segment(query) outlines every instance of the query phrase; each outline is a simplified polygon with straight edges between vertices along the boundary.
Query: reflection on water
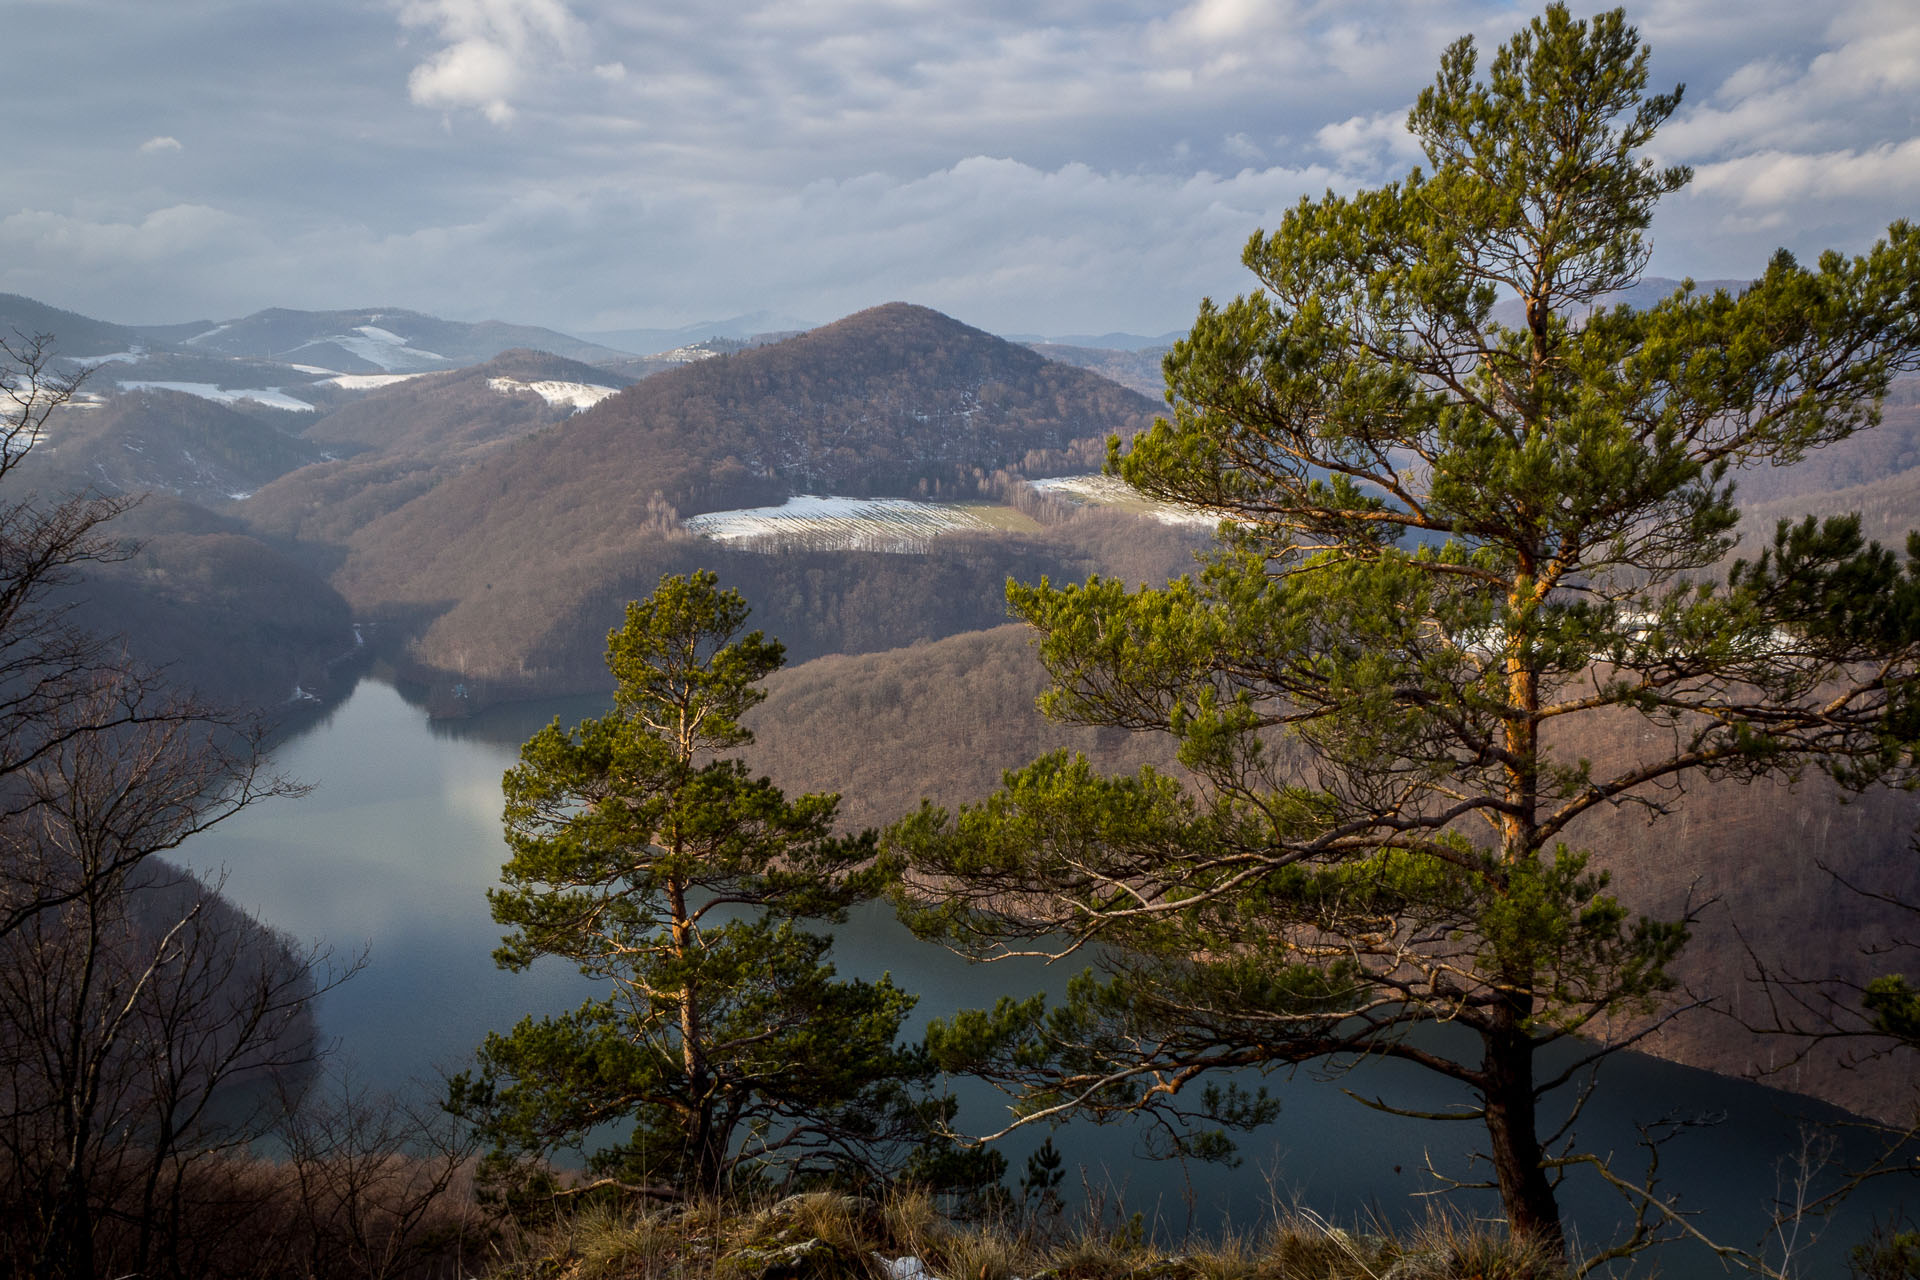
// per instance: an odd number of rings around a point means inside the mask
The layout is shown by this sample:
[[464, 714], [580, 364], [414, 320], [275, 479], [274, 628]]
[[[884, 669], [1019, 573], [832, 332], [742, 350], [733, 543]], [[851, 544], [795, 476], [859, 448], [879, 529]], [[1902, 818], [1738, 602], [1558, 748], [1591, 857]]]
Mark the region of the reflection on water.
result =
[[[573, 969], [549, 959], [520, 975], [500, 971], [489, 958], [500, 937], [484, 899], [506, 855], [499, 824], [499, 781], [521, 742], [556, 715], [566, 724], [604, 711], [605, 699], [574, 699], [495, 709], [473, 720], [431, 724], [389, 685], [366, 681], [335, 711], [280, 747], [278, 767], [315, 788], [311, 797], [248, 810], [183, 851], [195, 869], [227, 871], [226, 892], [239, 904], [300, 939], [325, 939], [339, 955], [368, 954], [366, 971], [322, 999], [321, 1023], [365, 1079], [393, 1086], [455, 1068], [488, 1031], [576, 1004], [594, 991]], [[1477, 1126], [1411, 1121], [1369, 1110], [1345, 1095], [1384, 1096], [1408, 1110], [1443, 1112], [1467, 1102], [1459, 1087], [1404, 1063], [1370, 1061], [1335, 1079], [1305, 1069], [1264, 1081], [1283, 1100], [1280, 1120], [1243, 1142], [1239, 1169], [1137, 1163], [1140, 1133], [1126, 1126], [1071, 1125], [1054, 1140], [1097, 1193], [1119, 1194], [1166, 1230], [1215, 1229], [1228, 1217], [1244, 1232], [1275, 1206], [1298, 1201], [1335, 1220], [1419, 1218], [1436, 1184], [1427, 1169], [1469, 1182], [1487, 1174], [1469, 1160]], [[1769, 1207], [1789, 1182], [1803, 1124], [1838, 1116], [1806, 1100], [1635, 1055], [1619, 1055], [1579, 1119], [1582, 1148], [1613, 1154], [1629, 1172], [1640, 1169], [1639, 1126], [1667, 1119], [1716, 1122], [1686, 1133], [1662, 1153], [1662, 1186], [1683, 1189], [1703, 1228], [1741, 1245], [1754, 1244]], [[843, 972], [872, 975], [885, 971], [921, 997], [918, 1018], [1064, 985], [1067, 974], [1037, 964], [972, 966], [911, 938], [882, 907], [868, 907], [838, 932], [834, 956]], [[1895, 1213], [1914, 1185], [1907, 1177], [1884, 1180], [1846, 1206], [1832, 1225], [1818, 1273], [1844, 1270], [1844, 1243], [1860, 1239], [1872, 1219]], [[1619, 1200], [1576, 1172], [1562, 1194], [1580, 1238], [1598, 1242], [1618, 1229], [1626, 1214]], [[997, 1128], [1000, 1104], [991, 1090], [970, 1082], [963, 1122]], [[1668, 1275], [1720, 1273], [1703, 1251], [1678, 1245], [1661, 1258]], [[1005, 1148], [1014, 1171], [1043, 1135], [1021, 1134]], [[1451, 1203], [1491, 1214], [1497, 1202], [1483, 1192]], [[1856, 1137], [1848, 1151], [1861, 1158], [1868, 1147]]]

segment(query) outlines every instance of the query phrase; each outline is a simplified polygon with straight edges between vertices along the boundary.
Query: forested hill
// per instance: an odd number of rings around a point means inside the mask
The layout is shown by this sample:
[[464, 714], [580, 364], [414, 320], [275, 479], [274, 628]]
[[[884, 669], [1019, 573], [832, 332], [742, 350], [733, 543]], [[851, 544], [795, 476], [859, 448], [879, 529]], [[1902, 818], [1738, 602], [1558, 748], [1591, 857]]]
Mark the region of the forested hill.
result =
[[134, 493], [149, 489], [174, 494], [203, 505], [218, 506], [243, 497], [277, 477], [322, 458], [321, 447], [262, 421], [260, 411], [251, 414], [175, 390], [138, 389], [112, 397], [98, 407], [64, 416], [40, 447], [41, 461], [60, 464], [102, 490]]
[[[699, 362], [650, 380], [600, 410], [594, 425], [602, 430], [675, 428], [711, 436], [712, 447], [794, 491], [910, 496], [969, 480], [971, 472], [1017, 463], [1029, 450], [1062, 448], [1074, 439], [1143, 426], [1155, 409], [1150, 401], [1082, 370], [1061, 364], [923, 307], [894, 303], [867, 310], [773, 346]], [[687, 511], [697, 509], [698, 498], [668, 495]]]
[[468, 368], [424, 375], [377, 390], [326, 415], [306, 431], [309, 438], [330, 446], [344, 446], [386, 454], [412, 451], [443, 453], [518, 437], [562, 421], [594, 399], [628, 385], [633, 379], [542, 351], [515, 348]]
[[[653, 377], [440, 481], [350, 534], [346, 561], [334, 580], [359, 611], [431, 624], [418, 655], [434, 667], [470, 675], [546, 667], [569, 626], [602, 636], [612, 613], [580, 614], [586, 603], [644, 593], [663, 569], [696, 567], [714, 548], [681, 536], [677, 516], [777, 503], [796, 493], [946, 497], [974, 495], [1001, 468], [1019, 465], [1034, 453], [1134, 432], [1151, 422], [1153, 403], [1085, 370], [1065, 366], [924, 308], [890, 303], [772, 346], [702, 360]], [[992, 581], [994, 618], [1003, 568], [973, 574]]]

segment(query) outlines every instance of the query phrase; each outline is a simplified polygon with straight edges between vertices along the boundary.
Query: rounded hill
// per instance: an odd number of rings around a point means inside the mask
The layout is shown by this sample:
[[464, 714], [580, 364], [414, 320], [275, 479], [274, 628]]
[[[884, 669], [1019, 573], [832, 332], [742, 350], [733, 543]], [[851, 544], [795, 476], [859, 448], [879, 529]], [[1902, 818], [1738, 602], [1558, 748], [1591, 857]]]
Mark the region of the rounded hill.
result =
[[669, 435], [694, 446], [699, 457], [743, 489], [674, 472], [660, 473], [662, 494], [684, 514], [804, 492], [911, 497], [974, 487], [983, 472], [1018, 463], [1031, 451], [1061, 449], [1075, 440], [1146, 426], [1155, 406], [1145, 398], [1081, 369], [1048, 361], [1036, 353], [923, 307], [890, 302], [773, 345], [701, 360], [646, 380], [571, 422], [552, 447], [566, 453], [599, 449], [609, 440]]
[[521, 438], [358, 529], [336, 582], [359, 609], [431, 622], [421, 655], [438, 666], [461, 670], [459, 654], [489, 653], [488, 666], [537, 660], [552, 620], [572, 616], [581, 601], [608, 596], [644, 567], [693, 553], [677, 523], [681, 515], [778, 503], [802, 491], [862, 496], [961, 497], [979, 493], [996, 471], [1079, 441], [1133, 433], [1149, 424], [1154, 406], [1145, 397], [924, 308], [891, 303], [771, 346], [710, 358], [646, 379], [550, 428]]

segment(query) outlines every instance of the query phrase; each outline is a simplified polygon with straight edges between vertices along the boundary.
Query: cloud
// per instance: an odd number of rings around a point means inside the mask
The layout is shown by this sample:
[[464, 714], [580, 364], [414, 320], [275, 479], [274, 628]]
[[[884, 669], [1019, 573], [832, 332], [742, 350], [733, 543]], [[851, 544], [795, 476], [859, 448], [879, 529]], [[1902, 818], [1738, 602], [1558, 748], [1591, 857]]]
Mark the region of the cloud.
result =
[[[1738, 275], [1759, 271], [1772, 249], [1783, 246], [1808, 259], [1828, 247], [1857, 252], [1920, 197], [1920, 141], [1911, 104], [1920, 94], [1920, 19], [1908, 0], [1853, 0], [1822, 10], [1807, 10], [1787, 0], [1756, 0], [1771, 11], [1753, 15], [1753, 29], [1777, 33], [1770, 48], [1745, 48], [1698, 102], [1693, 95], [1655, 141], [1661, 160], [1693, 164], [1694, 183], [1665, 207], [1656, 221], [1655, 267], [1668, 274]], [[1733, 38], [1752, 41], [1736, 27]]]
[[515, 117], [514, 99], [534, 73], [566, 66], [583, 40], [582, 27], [562, 0], [403, 0], [399, 15], [406, 26], [431, 28], [446, 45], [412, 70], [407, 80], [410, 99], [417, 105], [447, 109], [476, 108], [497, 125], [507, 124]]
[[1234, 132], [1225, 138], [1222, 145], [1227, 152], [1241, 159], [1253, 162], [1263, 161], [1268, 157], [1265, 149], [1255, 142], [1245, 132]]
[[1314, 134], [1316, 146], [1334, 158], [1339, 168], [1346, 172], [1368, 173], [1391, 167], [1397, 174], [1422, 157], [1420, 142], [1406, 128], [1408, 111], [1404, 108], [1368, 115], [1359, 115], [1323, 126]]
[[175, 137], [162, 135], [153, 137], [140, 144], [138, 149], [141, 153], [148, 154], [183, 150], [183, 145]]
[[1906, 4], [1898, 14], [1882, 5], [1865, 3], [1843, 11], [1829, 27], [1830, 47], [1802, 61], [1777, 52], [1745, 62], [1722, 79], [1709, 104], [1685, 110], [1665, 128], [1658, 142], [1662, 151], [1700, 161], [1773, 150], [1804, 152], [1835, 149], [1835, 144], [1858, 138], [1862, 130], [1892, 128], [1910, 134], [1914, 122], [1909, 105], [1920, 92], [1920, 24]]
[[0, 290], [44, 298], [69, 298], [96, 307], [112, 298], [120, 300], [119, 315], [137, 297], [144, 316], [174, 313], [163, 300], [165, 289], [178, 295], [199, 291], [181, 273], [203, 273], [201, 284], [217, 284], [231, 272], [235, 284], [268, 252], [270, 240], [246, 219], [204, 204], [178, 204], [156, 209], [136, 219], [96, 219], [74, 214], [27, 208], [0, 218]]
[[1792, 204], [1826, 204], [1868, 201], [1886, 207], [1920, 198], [1920, 137], [1887, 144], [1861, 151], [1841, 150], [1808, 154], [1769, 149], [1696, 169], [1694, 186], [1703, 195], [1727, 195], [1746, 209], [1771, 208]]
[[[86, 5], [40, 5], [7, 29], [22, 99], [67, 105], [8, 157], [14, 204], [1, 209], [0, 286], [119, 320], [239, 314], [265, 306], [352, 306], [378, 300], [466, 318], [532, 319], [561, 328], [654, 326], [765, 308], [822, 319], [896, 296], [950, 308], [972, 323], [1018, 331], [1163, 331], [1188, 321], [1201, 294], [1242, 292], [1254, 283], [1237, 264], [1246, 237], [1306, 196], [1396, 179], [1417, 159], [1401, 121], [1449, 40], [1471, 31], [1485, 57], [1534, 11], [1484, 0], [736, 0], [720, 19], [691, 5], [594, 0], [375, 0], [370, 5], [253, 0], [276, 21], [235, 25], [233, 0], [89, 0]], [[1655, 270], [1708, 278], [1758, 271], [1774, 248], [1859, 250], [1920, 199], [1906, 171], [1919, 171], [1920, 12], [1907, 0], [1638, 0], [1632, 16], [1653, 48], [1652, 88], [1690, 84], [1681, 112], [1658, 137], [1659, 160], [1695, 165], [1700, 181], [1663, 204], [1654, 226]], [[164, 125], [192, 156], [149, 150], [128, 164], [126, 123], [154, 102], [172, 102]], [[191, 197], [155, 184], [191, 160]], [[226, 109], [214, 110], [200, 89], [217, 80]]]
[[469, 39], [446, 48], [429, 61], [415, 68], [408, 78], [409, 97], [418, 105], [446, 107], [478, 107], [494, 124], [506, 124], [515, 114], [508, 100], [521, 81], [520, 69], [512, 55], [504, 48], [483, 39]]

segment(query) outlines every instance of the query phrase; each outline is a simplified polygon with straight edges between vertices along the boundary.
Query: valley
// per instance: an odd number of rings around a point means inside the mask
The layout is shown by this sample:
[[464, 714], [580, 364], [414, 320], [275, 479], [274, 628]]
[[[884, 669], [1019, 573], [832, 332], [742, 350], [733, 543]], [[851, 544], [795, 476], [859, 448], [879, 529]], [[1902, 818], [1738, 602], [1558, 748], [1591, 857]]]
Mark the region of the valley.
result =
[[[716, 339], [648, 357], [512, 325], [455, 325], [406, 312], [264, 313], [241, 321], [130, 329], [0, 298], [0, 324], [57, 332], [63, 357], [93, 367], [80, 400], [59, 415], [31, 459], [35, 486], [147, 494], [119, 531], [139, 548], [75, 589], [84, 617], [214, 696], [273, 709], [335, 704], [378, 662], [435, 715], [471, 716], [499, 703], [603, 692], [602, 637], [625, 601], [645, 595], [662, 575], [710, 567], [754, 604], [754, 623], [785, 642], [791, 662], [756, 715], [753, 763], [790, 791], [840, 790], [849, 827], [886, 824], [927, 798], [951, 807], [985, 795], [1007, 769], [1060, 747], [1087, 751], [1107, 770], [1173, 766], [1169, 746], [1150, 736], [1052, 725], [1031, 711], [1045, 678], [1003, 602], [1006, 580], [1074, 582], [1093, 574], [1152, 584], [1189, 571], [1213, 537], [1207, 513], [1154, 506], [1097, 473], [1110, 434], [1126, 438], [1151, 423], [1157, 403], [1092, 371], [1141, 370], [1140, 353], [1073, 348], [1065, 364], [922, 309], [893, 303], [778, 341]], [[1818, 779], [1791, 786], [1722, 784], [1690, 790], [1673, 821], [1650, 825], [1631, 809], [1603, 809], [1572, 835], [1598, 849], [1634, 909], [1668, 913], [1704, 903], [1682, 976], [1689, 990], [1718, 1007], [1662, 1029], [1649, 1045], [1672, 1059], [1807, 1092], [1873, 1115], [1897, 1111], [1898, 1070], [1751, 1036], [1735, 1016], [1762, 997], [1749, 981], [1756, 964], [1791, 972], [1809, 957], [1858, 956], [1852, 976], [1872, 971], [1864, 950], [1902, 922], [1820, 868], [1893, 901], [1920, 900], [1910, 857], [1911, 800], [1882, 793], [1852, 804]], [[1920, 393], [1899, 384], [1879, 426], [1785, 468], [1740, 475], [1750, 541], [1779, 517], [1860, 508], [1877, 538], [1920, 524]]]

